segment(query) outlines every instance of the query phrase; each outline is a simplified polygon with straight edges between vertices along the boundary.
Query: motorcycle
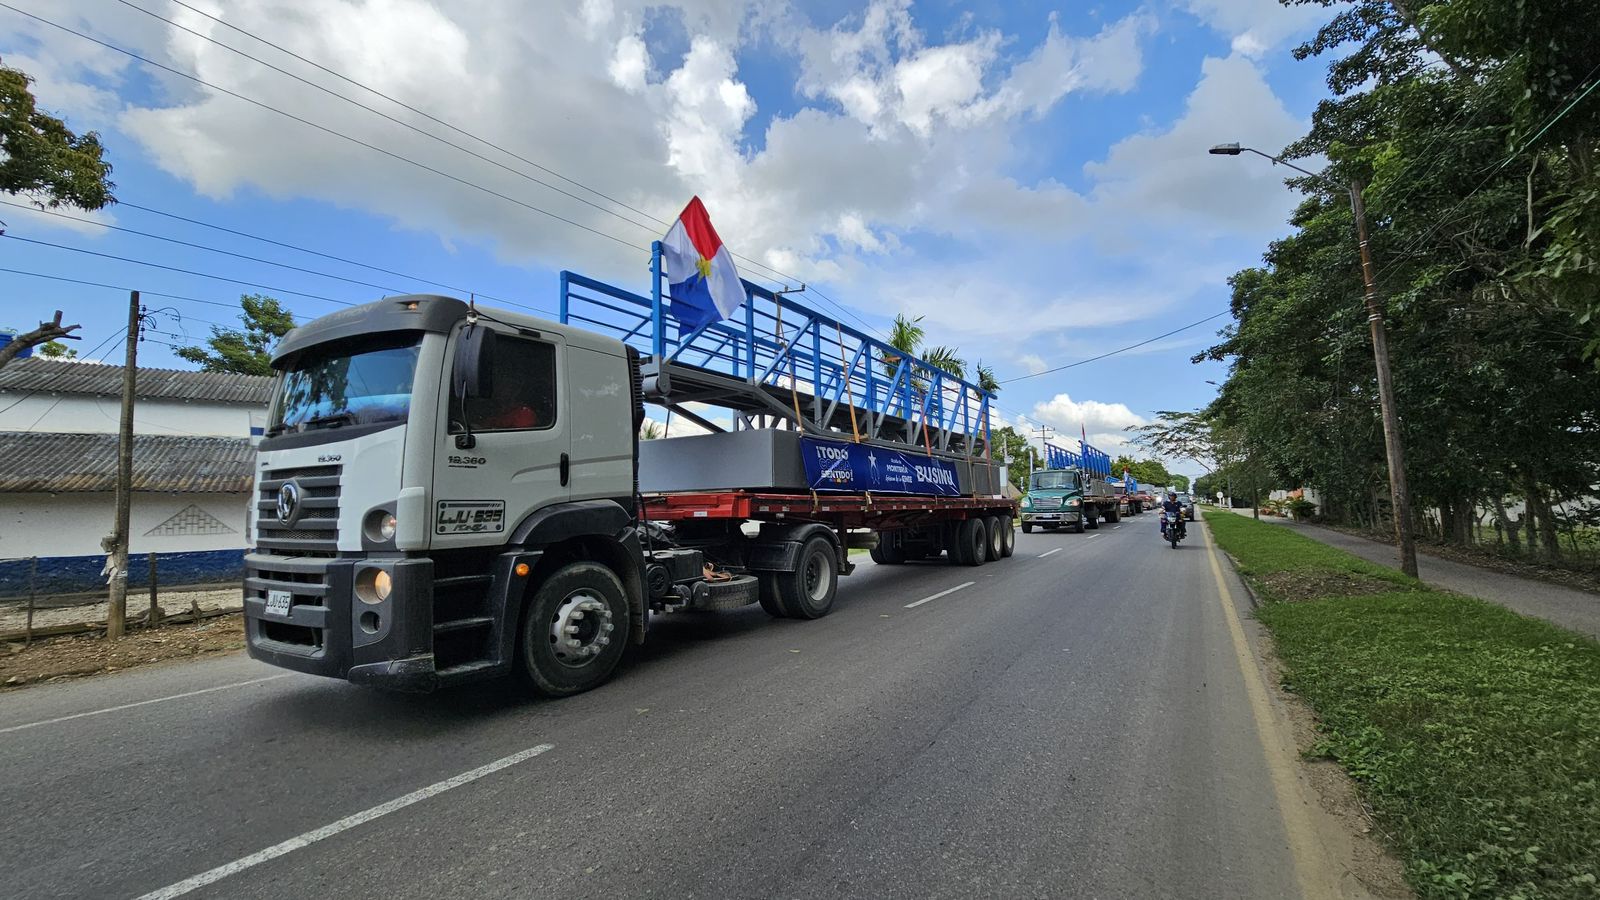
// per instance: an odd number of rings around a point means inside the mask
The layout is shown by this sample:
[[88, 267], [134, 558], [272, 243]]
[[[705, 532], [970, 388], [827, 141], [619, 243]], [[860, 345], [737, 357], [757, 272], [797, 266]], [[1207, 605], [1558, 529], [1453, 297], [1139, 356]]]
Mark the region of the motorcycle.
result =
[[1160, 518], [1160, 525], [1162, 538], [1170, 543], [1171, 548], [1176, 549], [1180, 540], [1186, 537], [1186, 529], [1182, 517], [1170, 518], [1168, 511], [1162, 510]]

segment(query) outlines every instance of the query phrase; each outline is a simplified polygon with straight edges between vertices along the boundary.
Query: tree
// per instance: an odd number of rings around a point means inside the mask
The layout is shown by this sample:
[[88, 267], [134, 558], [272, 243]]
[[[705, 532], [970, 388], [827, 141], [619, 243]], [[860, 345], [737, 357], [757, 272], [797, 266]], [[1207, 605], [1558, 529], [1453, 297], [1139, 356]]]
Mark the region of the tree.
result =
[[992, 367], [986, 365], [980, 360], [976, 366], [976, 375], [979, 388], [996, 397], [1003, 387], [998, 379]]
[[210, 350], [197, 346], [180, 347], [175, 352], [181, 358], [199, 365], [204, 371], [262, 375], [271, 375], [271, 348], [294, 327], [293, 317], [276, 299], [260, 294], [241, 295], [243, 330], [219, 327], [213, 327], [211, 336], [206, 342]]
[[76, 136], [62, 120], [39, 111], [30, 88], [33, 79], [19, 70], [0, 65], [0, 192], [22, 196], [42, 210], [66, 205], [93, 211], [115, 202], [112, 192], [115, 186], [109, 179], [112, 167], [103, 157], [104, 149], [95, 131]]
[[646, 418], [641, 424], [639, 432], [639, 440], [654, 440], [663, 438], [665, 431], [663, 425], [655, 420]]
[[39, 356], [47, 358], [64, 360], [75, 359], [78, 355], [77, 350], [70, 347], [58, 340], [52, 340], [39, 346]]
[[4, 367], [19, 354], [32, 347], [53, 342], [58, 338], [69, 337], [72, 331], [79, 329], [80, 325], [62, 326], [62, 311], [56, 309], [53, 320], [46, 322], [41, 322], [38, 328], [17, 335], [3, 347], [0, 347], [0, 369]]
[[[897, 314], [886, 342], [901, 353], [910, 356], [917, 356], [926, 332], [920, 324], [923, 317], [908, 318], [903, 314]], [[886, 350], [880, 352], [880, 360], [885, 374], [892, 377], [898, 369], [902, 356]]]

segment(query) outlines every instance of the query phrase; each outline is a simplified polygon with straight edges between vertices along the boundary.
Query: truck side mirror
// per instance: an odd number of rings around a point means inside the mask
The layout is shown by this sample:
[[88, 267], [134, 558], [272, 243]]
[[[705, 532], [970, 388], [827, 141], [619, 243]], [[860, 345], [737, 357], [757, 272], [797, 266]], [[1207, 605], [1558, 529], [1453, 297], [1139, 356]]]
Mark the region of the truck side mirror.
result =
[[497, 335], [495, 331], [480, 324], [475, 323], [467, 326], [458, 345], [452, 372], [452, 387], [456, 395], [465, 399], [483, 398], [491, 396], [493, 391], [493, 365]]

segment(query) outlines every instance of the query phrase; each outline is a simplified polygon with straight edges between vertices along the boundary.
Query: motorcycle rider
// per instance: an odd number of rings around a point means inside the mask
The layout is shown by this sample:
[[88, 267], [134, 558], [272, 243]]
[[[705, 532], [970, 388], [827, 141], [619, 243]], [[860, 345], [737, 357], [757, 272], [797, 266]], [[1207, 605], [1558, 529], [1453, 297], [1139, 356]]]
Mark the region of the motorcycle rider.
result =
[[[1186, 528], [1183, 505], [1179, 502], [1175, 491], [1169, 491], [1165, 500], [1162, 504], [1161, 508], [1170, 522], [1175, 523], [1180, 537], [1186, 537]], [[1162, 531], [1163, 537], [1165, 533], [1164, 527]]]

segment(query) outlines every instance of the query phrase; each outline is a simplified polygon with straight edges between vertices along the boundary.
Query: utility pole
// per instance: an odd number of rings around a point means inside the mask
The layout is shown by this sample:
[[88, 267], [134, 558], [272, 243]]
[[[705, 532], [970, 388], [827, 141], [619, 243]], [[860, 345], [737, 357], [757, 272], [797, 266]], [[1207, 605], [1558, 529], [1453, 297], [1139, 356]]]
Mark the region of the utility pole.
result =
[[[1031, 430], [1031, 433], [1039, 438], [1041, 446], [1047, 444], [1055, 429], [1051, 426], [1045, 425], [1041, 425]], [[1032, 448], [1030, 445], [1030, 463], [1034, 458], [1032, 454]], [[1030, 475], [1036, 470], [1034, 466], [1030, 465]]]
[[140, 336], [141, 305], [139, 291], [131, 291], [129, 304], [124, 375], [123, 379], [120, 417], [115, 502], [115, 521], [111, 544], [111, 566], [110, 591], [106, 638], [112, 640], [121, 639], [125, 629], [133, 457], [133, 420], [137, 365], [137, 348]]
[[1391, 374], [1384, 314], [1378, 298], [1373, 264], [1368, 241], [1368, 229], [1363, 198], [1364, 187], [1359, 180], [1351, 180], [1349, 190], [1358, 238], [1365, 293], [1365, 300], [1374, 354], [1397, 542], [1400, 550], [1402, 572], [1412, 577], [1418, 577], [1418, 571], [1409, 497], [1404, 464], [1402, 443]]
[[1235, 143], [1214, 145], [1208, 152], [1214, 155], [1236, 156], [1248, 152], [1307, 175], [1331, 187], [1342, 187], [1348, 191], [1357, 232], [1364, 287], [1364, 296], [1373, 347], [1396, 537], [1402, 572], [1416, 578], [1418, 573], [1409, 496], [1404, 465], [1404, 456], [1389, 360], [1384, 314], [1378, 296], [1368, 238], [1368, 230], [1363, 197], [1364, 187], [1358, 179], [1343, 184], [1326, 175], [1309, 171], [1273, 155]]

